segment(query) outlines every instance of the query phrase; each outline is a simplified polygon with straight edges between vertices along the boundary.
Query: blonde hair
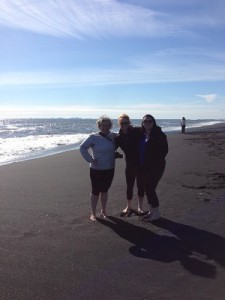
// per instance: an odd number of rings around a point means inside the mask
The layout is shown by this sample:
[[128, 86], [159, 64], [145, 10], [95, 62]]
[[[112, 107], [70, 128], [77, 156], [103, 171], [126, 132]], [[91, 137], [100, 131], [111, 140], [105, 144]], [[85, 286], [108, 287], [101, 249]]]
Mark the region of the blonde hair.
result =
[[121, 120], [125, 118], [126, 119], [130, 122], [130, 119], [128, 115], [124, 113], [125, 114], [121, 114], [118, 118], [118, 123], [120, 126]]

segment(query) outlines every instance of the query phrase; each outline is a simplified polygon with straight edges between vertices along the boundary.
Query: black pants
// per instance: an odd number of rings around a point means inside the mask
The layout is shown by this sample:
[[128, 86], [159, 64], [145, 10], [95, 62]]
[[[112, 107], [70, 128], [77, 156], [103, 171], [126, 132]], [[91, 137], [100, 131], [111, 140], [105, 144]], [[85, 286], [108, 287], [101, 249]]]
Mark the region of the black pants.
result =
[[104, 170], [98, 170], [90, 168], [90, 175], [92, 187], [92, 194], [98, 196], [101, 192], [106, 193], [107, 193], [109, 188], [110, 188], [114, 175], [114, 169]]
[[158, 207], [159, 205], [158, 196], [157, 198], [156, 189], [158, 184], [164, 172], [165, 168], [165, 162], [162, 162], [164, 163], [160, 163], [157, 167], [153, 166], [155, 167], [145, 169], [144, 167], [142, 170], [142, 179], [144, 183], [144, 188], [147, 198], [149, 204], [154, 208]]
[[185, 133], [185, 127], [187, 126], [183, 125], [181, 126], [182, 128], [182, 133]]
[[127, 199], [130, 200], [133, 198], [133, 191], [135, 180], [136, 180], [137, 187], [138, 191], [138, 196], [140, 197], [144, 197], [144, 188], [143, 179], [141, 176], [141, 172], [140, 168], [131, 164], [130, 165], [126, 165], [125, 173], [127, 186]]

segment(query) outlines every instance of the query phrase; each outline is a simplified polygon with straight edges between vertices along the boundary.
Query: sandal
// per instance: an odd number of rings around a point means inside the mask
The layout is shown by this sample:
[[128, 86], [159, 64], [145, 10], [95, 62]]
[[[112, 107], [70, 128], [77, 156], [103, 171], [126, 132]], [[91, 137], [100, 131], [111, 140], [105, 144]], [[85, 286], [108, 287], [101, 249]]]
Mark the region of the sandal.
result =
[[127, 208], [123, 210], [120, 214], [121, 217], [123, 217], [128, 213], [129, 209], [128, 210]]
[[120, 214], [121, 217], [127, 216], [125, 217], [131, 217], [131, 216], [134, 212], [136, 215], [137, 212], [133, 209], [127, 209], [123, 210]]
[[106, 216], [105, 214], [101, 212], [100, 215], [101, 218], [106, 219], [107, 218], [107, 214]]
[[138, 216], [144, 216], [149, 213], [148, 212], [148, 211], [138, 210], [137, 213]]
[[147, 211], [141, 219], [142, 220], [144, 221], [150, 218], [151, 216], [151, 214], [148, 210], [148, 213]]

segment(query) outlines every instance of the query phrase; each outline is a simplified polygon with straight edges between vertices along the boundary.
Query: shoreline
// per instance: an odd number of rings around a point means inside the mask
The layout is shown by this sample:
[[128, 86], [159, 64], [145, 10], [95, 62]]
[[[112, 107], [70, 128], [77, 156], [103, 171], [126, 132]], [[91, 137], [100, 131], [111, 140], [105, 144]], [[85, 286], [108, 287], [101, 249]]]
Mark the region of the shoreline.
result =
[[[72, 149], [64, 150], [47, 150], [48, 153], [44, 154], [34, 154], [34, 157], [23, 158], [13, 161], [1, 163], [0, 166], [4, 166], [12, 164], [24, 162], [43, 158], [56, 155], [73, 151], [79, 150], [79, 145], [73, 149], [72, 146], [68, 146], [67, 148], [71, 148]], [[199, 132], [206, 131], [204, 130], [215, 131], [220, 131], [224, 130], [225, 125], [225, 121], [221, 121], [220, 123], [212, 124], [214, 125], [209, 125], [198, 127], [187, 127], [186, 130], [186, 134], [187, 134], [192, 132], [197, 134]], [[169, 132], [164, 131], [166, 135], [170, 136], [171, 135], [181, 134], [180, 130], [175, 130], [173, 131], [167, 131]]]

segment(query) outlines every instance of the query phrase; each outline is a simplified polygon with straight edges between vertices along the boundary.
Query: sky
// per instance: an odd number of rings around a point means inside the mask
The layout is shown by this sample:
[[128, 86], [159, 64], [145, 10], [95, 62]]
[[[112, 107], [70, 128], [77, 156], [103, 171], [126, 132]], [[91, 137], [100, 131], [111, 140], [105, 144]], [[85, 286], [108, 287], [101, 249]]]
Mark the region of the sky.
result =
[[103, 114], [116, 119], [121, 113], [126, 113], [132, 118], [140, 118], [148, 112], [158, 119], [179, 119], [184, 116], [188, 119], [225, 119], [225, 0], [76, 0], [0, 0], [0, 119], [9, 118], [68, 118], [72, 117], [95, 118]]

